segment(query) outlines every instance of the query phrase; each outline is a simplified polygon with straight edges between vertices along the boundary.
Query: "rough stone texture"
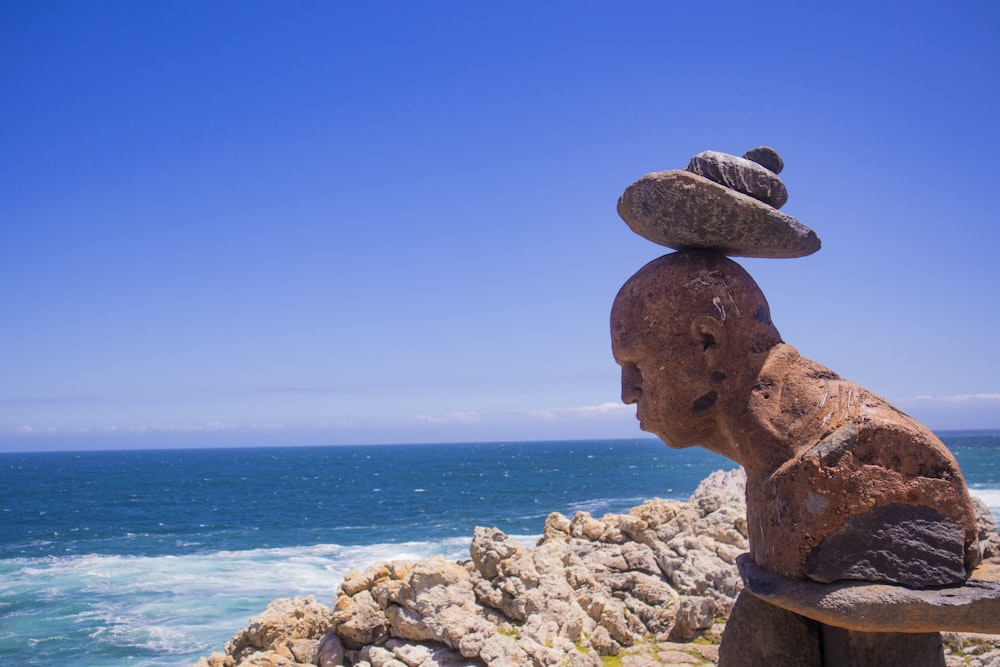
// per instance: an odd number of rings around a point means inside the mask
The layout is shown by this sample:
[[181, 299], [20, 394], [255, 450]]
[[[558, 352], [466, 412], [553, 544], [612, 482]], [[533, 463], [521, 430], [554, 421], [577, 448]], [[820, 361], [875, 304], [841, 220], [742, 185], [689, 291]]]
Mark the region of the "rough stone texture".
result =
[[[768, 305], [756, 282], [737, 264], [713, 251], [680, 251], [655, 259], [630, 278], [617, 294], [611, 316], [612, 350], [622, 369], [622, 401], [635, 406], [640, 426], [674, 447], [701, 446], [738, 462], [747, 470], [747, 520], [751, 554], [756, 564], [790, 579], [807, 579], [805, 562], [824, 541], [876, 509], [899, 505], [928, 508], [961, 527], [963, 569], [968, 573], [980, 559], [976, 517], [957, 461], [933, 433], [881, 398], [801, 355], [783, 340], [771, 319]], [[885, 555], [902, 561], [913, 557], [912, 544], [889, 542], [882, 546]], [[895, 574], [883, 575], [875, 568], [870, 575], [886, 581], [899, 581]], [[852, 563], [840, 562], [841, 571], [850, 571]]]
[[252, 619], [247, 627], [231, 639], [226, 646], [226, 654], [232, 656], [237, 663], [259, 651], [272, 651], [275, 655], [272, 660], [286, 660], [290, 665], [296, 662], [311, 663], [318, 644], [315, 640], [325, 634], [333, 624], [333, 615], [330, 609], [321, 604], [312, 596], [303, 598], [273, 600], [262, 614]]
[[777, 175], [783, 170], [784, 163], [782, 158], [773, 148], [766, 146], [762, 146], [751, 149], [744, 154], [743, 158], [757, 163]]
[[972, 499], [977, 518], [977, 529], [983, 560], [1000, 557], [1000, 536], [995, 518], [981, 498], [973, 497]]
[[933, 632], [945, 630], [993, 634], [1000, 633], [1000, 564], [993, 562], [981, 565], [963, 585], [933, 589], [916, 590], [899, 586], [858, 582], [843, 582], [830, 584], [796, 581], [773, 575], [757, 565], [748, 557], [741, 556], [738, 563], [747, 590], [771, 604], [829, 625], [862, 632]]
[[925, 507], [892, 504], [878, 507], [867, 513], [852, 518], [836, 532], [825, 538], [809, 556], [803, 569], [809, 578], [822, 582], [845, 580], [879, 581], [898, 584], [914, 588], [923, 588], [961, 583], [966, 579], [964, 532], [960, 524], [932, 509]]
[[620, 216], [633, 231], [654, 243], [675, 249], [697, 248], [710, 249], [731, 256], [774, 258], [803, 257], [820, 249], [820, 241], [815, 232], [795, 219], [758, 200], [693, 173], [677, 170], [649, 173], [627, 187], [619, 200], [617, 209]]
[[[742, 513], [745, 476], [740, 469], [710, 474], [686, 503], [652, 499], [623, 515], [608, 515], [598, 520], [584, 512], [569, 518], [554, 512], [545, 525], [545, 556], [494, 529], [477, 528], [473, 542], [479, 560], [458, 564], [438, 559], [377, 564], [363, 570], [352, 570], [342, 583], [334, 611], [307, 599], [276, 601], [227, 645], [241, 655], [240, 667], [345, 667], [481, 667], [485, 665], [539, 667], [562, 664], [597, 667], [596, 656], [612, 656], [624, 667], [717, 663], [724, 619], [742, 585], [736, 566], [736, 555], [746, 548], [746, 525]], [[1000, 638], [950, 633], [946, 645], [947, 667], [1000, 667]], [[473, 630], [454, 647], [432, 639], [416, 640], [398, 636], [407, 632], [427, 637], [439, 633], [452, 599], [460, 628], [484, 622], [483, 631]], [[590, 620], [577, 612], [576, 620], [594, 628], [571, 641], [560, 634], [571, 626], [558, 615], [572, 616], [577, 605]], [[747, 637], [760, 635], [760, 618], [751, 613], [749, 627], [731, 619], [726, 631]], [[214, 653], [197, 661], [198, 667], [237, 667], [233, 654]], [[385, 615], [395, 599], [407, 601], [409, 612], [398, 630]], [[985, 506], [979, 507], [984, 520], [996, 538], [996, 528]], [[334, 625], [324, 634], [325, 623], [303, 621], [332, 615]], [[473, 582], [475, 605], [470, 608], [466, 581]], [[980, 567], [975, 578], [987, 581], [990, 568]], [[502, 607], [524, 616], [523, 622], [506, 615]], [[766, 650], [771, 657], [785, 649], [777, 644]], [[504, 554], [489, 565], [485, 554]], [[549, 591], [565, 591], [553, 599], [549, 610]], [[739, 640], [725, 650], [736, 650], [745, 640]], [[693, 636], [706, 643], [686, 643]], [[650, 627], [670, 628], [654, 634]], [[431, 617], [420, 621], [419, 612]]]
[[343, 665], [344, 661], [344, 649], [341, 639], [334, 633], [328, 633], [320, 639], [314, 659], [314, 662], [317, 667], [339, 667]]
[[742, 498], [746, 475], [739, 469], [711, 474], [687, 502], [652, 499], [624, 514], [596, 518], [583, 511], [570, 518], [557, 513], [550, 514], [538, 545], [530, 549], [498, 529], [476, 528], [467, 562], [457, 563], [436, 557], [413, 562], [394, 561], [347, 573], [331, 612], [313, 600], [277, 601], [227, 645], [227, 653], [198, 661], [201, 667], [314, 664], [323, 667], [428, 667], [467, 665], [505, 667], [565, 665], [576, 667], [600, 667], [602, 655], [625, 653], [629, 647], [657, 642], [653, 655], [630, 653], [628, 664], [663, 664], [660, 659], [704, 661], [703, 654], [679, 643], [710, 631], [718, 617], [726, 617], [742, 585], [735, 562], [748, 545]]
[[744, 667], [755, 666], [780, 667], [819, 667], [823, 664], [820, 638], [821, 632], [820, 624], [772, 605], [744, 591], [739, 596], [724, 631], [719, 651], [719, 667]]
[[[814, 549], [853, 520], [864, 522], [864, 516], [875, 509], [898, 505], [929, 508], [958, 525], [962, 533], [962, 557], [966, 574], [980, 559], [975, 513], [957, 462], [936, 435], [880, 398], [818, 364], [800, 356], [795, 349], [782, 343], [771, 350], [755, 381], [748, 410], [754, 420], [783, 435], [789, 457], [778, 465], [750, 461], [754, 456], [748, 453], [748, 522], [761, 527], [760, 540], [751, 539], [751, 552], [756, 562], [780, 575], [800, 579], [807, 577], [804, 566]], [[903, 561], [914, 556], [913, 542], [881, 542], [882, 558]], [[920, 573], [885, 573], [876, 568], [867, 570], [872, 581], [919, 581]], [[838, 566], [850, 568], [844, 560]]]
[[776, 174], [754, 161], [715, 151], [705, 151], [694, 156], [684, 170], [705, 177], [712, 181], [758, 200], [778, 209], [787, 202], [788, 193], [783, 183]]

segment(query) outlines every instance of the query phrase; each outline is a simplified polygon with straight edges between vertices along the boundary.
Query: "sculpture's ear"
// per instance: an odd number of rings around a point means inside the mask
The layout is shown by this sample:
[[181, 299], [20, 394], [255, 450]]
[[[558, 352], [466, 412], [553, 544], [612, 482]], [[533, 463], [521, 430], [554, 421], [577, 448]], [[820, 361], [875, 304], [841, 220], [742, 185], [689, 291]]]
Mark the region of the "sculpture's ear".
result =
[[693, 320], [691, 324], [691, 336], [694, 342], [700, 345], [708, 368], [714, 371], [721, 370], [722, 356], [726, 346], [726, 330], [724, 324], [717, 318], [707, 315], [701, 315]]

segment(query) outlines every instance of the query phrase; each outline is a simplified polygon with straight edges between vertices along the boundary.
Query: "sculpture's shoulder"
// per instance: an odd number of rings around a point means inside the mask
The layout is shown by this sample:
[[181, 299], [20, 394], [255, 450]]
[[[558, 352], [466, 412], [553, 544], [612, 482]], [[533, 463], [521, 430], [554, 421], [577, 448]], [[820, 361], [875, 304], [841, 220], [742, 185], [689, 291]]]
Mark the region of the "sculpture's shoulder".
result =
[[[946, 446], [927, 428], [870, 391], [840, 377], [819, 364], [786, 352], [783, 373], [770, 390], [779, 400], [769, 428], [781, 427], [793, 455], [771, 471], [748, 473], [748, 519], [758, 525], [763, 540], [750, 546], [756, 562], [792, 578], [883, 578], [867, 564], [861, 567], [854, 562], [841, 562], [831, 571], [808, 570], [812, 552], [820, 554], [811, 561], [828, 563], [831, 552], [857, 556], [844, 545], [861, 544], [887, 558], [923, 562], [918, 553], [938, 550], [941, 545], [920, 543], [915, 546], [900, 540], [901, 534], [916, 534], [918, 526], [928, 526], [929, 539], [947, 534], [951, 558], [946, 578], [964, 577], [963, 565], [974, 565], [976, 544], [975, 516], [959, 466]], [[858, 537], [872, 533], [884, 540], [876, 546]], [[905, 585], [913, 585], [922, 570], [917, 569]], [[898, 554], [895, 549], [904, 543], [907, 547]]]
[[800, 450], [797, 464], [819, 469], [825, 468], [871, 466], [893, 473], [903, 480], [925, 478], [956, 482], [965, 487], [957, 461], [944, 444], [928, 429], [880, 398], [857, 387], [855, 399], [856, 405], [840, 411], [837, 427], [823, 433], [819, 439]]
[[791, 346], [782, 343], [770, 353], [754, 388], [751, 403], [758, 418], [767, 423], [772, 433], [780, 433], [801, 462], [809, 463], [818, 460], [825, 465], [833, 465], [848, 451], [859, 463], [892, 468], [904, 475], [942, 477], [958, 471], [957, 463], [944, 445], [930, 430], [882, 397], [851, 381], [844, 379], [827, 367], [801, 355]]

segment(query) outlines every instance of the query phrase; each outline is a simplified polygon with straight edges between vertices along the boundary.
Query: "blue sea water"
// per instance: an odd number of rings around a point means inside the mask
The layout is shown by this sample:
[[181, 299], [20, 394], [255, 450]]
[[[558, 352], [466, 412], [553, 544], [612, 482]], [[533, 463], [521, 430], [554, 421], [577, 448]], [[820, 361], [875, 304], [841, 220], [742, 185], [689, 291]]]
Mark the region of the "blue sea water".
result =
[[[654, 439], [349, 447], [34, 453], [0, 454], [0, 656], [12, 664], [183, 666], [217, 649], [273, 598], [312, 594], [329, 605], [348, 569], [395, 558], [415, 559], [440, 554], [453, 559], [465, 559], [474, 526], [495, 526], [532, 544], [550, 512], [622, 512], [650, 497], [685, 499], [708, 473], [734, 464], [700, 449], [670, 450]], [[958, 458], [971, 489], [1000, 515], [1000, 432], [953, 432], [940, 434]]]

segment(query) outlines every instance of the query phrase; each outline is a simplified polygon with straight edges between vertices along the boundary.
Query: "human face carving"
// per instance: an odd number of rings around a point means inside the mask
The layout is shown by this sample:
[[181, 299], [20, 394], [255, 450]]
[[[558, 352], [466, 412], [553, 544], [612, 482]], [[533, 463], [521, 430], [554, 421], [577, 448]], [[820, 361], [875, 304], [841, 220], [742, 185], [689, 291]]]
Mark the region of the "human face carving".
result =
[[622, 403], [636, 406], [636, 415], [642, 430], [655, 434], [671, 447], [680, 448], [704, 444], [705, 424], [717, 397], [715, 391], [705, 385], [704, 378], [706, 374], [699, 347], [688, 334], [661, 334], [644, 321], [632, 322], [626, 321], [615, 321], [612, 348], [615, 359], [622, 369]]

